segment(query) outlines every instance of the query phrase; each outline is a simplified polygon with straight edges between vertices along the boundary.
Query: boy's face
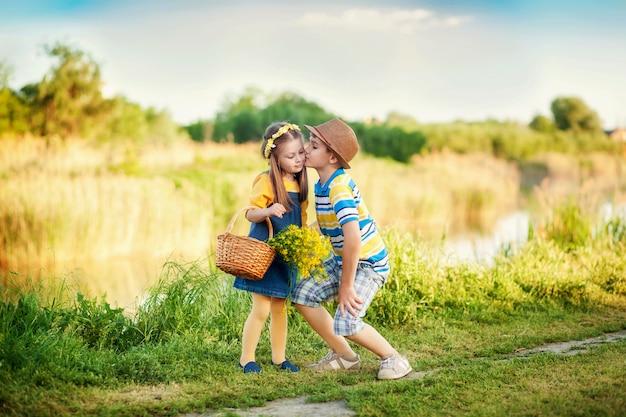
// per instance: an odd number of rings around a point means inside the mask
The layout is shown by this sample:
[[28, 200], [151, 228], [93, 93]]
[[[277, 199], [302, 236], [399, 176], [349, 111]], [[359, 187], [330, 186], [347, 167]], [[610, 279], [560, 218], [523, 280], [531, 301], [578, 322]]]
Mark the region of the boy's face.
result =
[[305, 166], [311, 168], [322, 168], [332, 164], [332, 159], [334, 158], [334, 154], [329, 149], [327, 145], [320, 139], [311, 133], [310, 141], [306, 147], [306, 153]]

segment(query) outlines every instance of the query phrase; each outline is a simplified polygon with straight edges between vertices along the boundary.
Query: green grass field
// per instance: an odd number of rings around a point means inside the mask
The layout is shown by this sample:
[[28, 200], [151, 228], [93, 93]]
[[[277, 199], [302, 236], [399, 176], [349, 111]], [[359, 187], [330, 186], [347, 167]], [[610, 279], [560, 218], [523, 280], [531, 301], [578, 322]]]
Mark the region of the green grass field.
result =
[[[2, 288], [4, 300], [0, 316], [0, 409], [4, 415], [72, 416], [77, 415], [178, 415], [186, 412], [258, 406], [275, 399], [306, 395], [313, 401], [345, 400], [350, 408], [362, 416], [415, 415], [624, 415], [626, 408], [623, 392], [626, 375], [626, 341], [600, 346], [574, 356], [541, 354], [526, 358], [510, 357], [518, 350], [558, 341], [577, 340], [626, 329], [626, 259], [623, 223], [613, 222], [613, 226], [574, 246], [560, 236], [537, 237], [513, 253], [504, 253], [491, 265], [447, 264], [410, 236], [388, 232], [384, 235], [394, 256], [395, 272], [373, 303], [366, 318], [408, 357], [416, 371], [434, 371], [423, 378], [388, 382], [376, 381], [377, 357], [356, 347], [364, 362], [361, 372], [284, 374], [272, 369], [267, 330], [262, 336], [256, 358], [265, 371], [259, 375], [244, 375], [238, 368], [241, 330], [249, 309], [249, 295], [232, 289], [232, 277], [215, 270], [210, 257], [185, 264], [170, 262], [164, 266], [159, 282], [132, 315], [97, 298], [89, 299], [62, 286], [53, 291], [33, 284], [28, 290]], [[288, 357], [300, 367], [317, 360], [326, 353], [326, 348], [291, 305]]]

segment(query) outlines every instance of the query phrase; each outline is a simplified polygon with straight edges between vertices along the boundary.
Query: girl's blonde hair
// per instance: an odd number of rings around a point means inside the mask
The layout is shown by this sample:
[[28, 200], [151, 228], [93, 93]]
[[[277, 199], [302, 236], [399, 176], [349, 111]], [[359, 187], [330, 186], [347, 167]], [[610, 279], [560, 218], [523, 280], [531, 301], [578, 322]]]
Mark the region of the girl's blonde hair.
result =
[[[265, 132], [261, 146], [261, 155], [268, 160], [269, 166], [269, 174], [274, 194], [274, 202], [282, 204], [288, 211], [291, 211], [292, 202], [284, 185], [282, 171], [278, 163], [277, 155], [280, 151], [281, 145], [291, 140], [300, 140], [304, 145], [304, 138], [299, 129], [283, 129], [287, 130], [279, 136], [274, 138], [274, 135], [284, 126], [292, 125], [286, 122], [277, 122], [268, 126]], [[300, 202], [307, 200], [308, 196], [308, 179], [306, 167], [299, 172], [295, 174], [295, 178], [299, 185], [300, 192], [298, 198]], [[268, 147], [268, 141], [273, 138], [273, 146]]]

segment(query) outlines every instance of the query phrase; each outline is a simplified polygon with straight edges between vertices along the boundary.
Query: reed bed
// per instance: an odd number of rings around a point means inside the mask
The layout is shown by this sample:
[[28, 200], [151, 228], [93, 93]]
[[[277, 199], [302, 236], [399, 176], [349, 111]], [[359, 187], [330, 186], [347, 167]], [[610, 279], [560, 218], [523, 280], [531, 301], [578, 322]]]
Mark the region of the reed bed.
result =
[[[9, 270], [27, 274], [33, 269], [54, 262], [61, 264], [67, 260], [94, 260], [100, 262], [120, 257], [163, 258], [177, 254], [189, 259], [211, 254], [215, 248], [217, 235], [223, 232], [232, 215], [246, 204], [253, 178], [267, 166], [259, 154], [258, 144], [179, 144], [169, 147], [105, 147], [82, 141], [43, 140], [39, 138], [3, 138], [0, 145], [0, 268], [5, 278]], [[363, 153], [357, 155], [350, 173], [355, 179], [381, 229], [390, 228], [417, 234], [424, 239], [439, 240], [469, 231], [488, 232], [497, 219], [517, 209], [525, 201], [520, 192], [520, 174], [516, 165], [485, 154], [456, 154], [444, 152], [414, 157], [408, 164], [375, 158]], [[247, 233], [247, 221], [236, 222], [233, 233]], [[309, 170], [311, 186], [317, 179], [316, 172]], [[314, 220], [313, 203], [308, 210], [310, 222]]]
[[0, 200], [4, 202], [0, 233], [7, 238], [4, 249], [18, 259], [45, 258], [47, 253], [59, 260], [81, 257], [100, 259], [128, 254], [139, 254], [160, 255], [174, 251], [198, 253], [209, 246], [211, 234], [209, 226], [212, 222], [212, 206], [206, 193], [195, 187], [177, 186], [170, 180], [159, 178], [138, 178], [105, 175], [101, 176], [62, 177], [52, 176], [24, 180], [20, 179], [7, 179], [0, 191]]

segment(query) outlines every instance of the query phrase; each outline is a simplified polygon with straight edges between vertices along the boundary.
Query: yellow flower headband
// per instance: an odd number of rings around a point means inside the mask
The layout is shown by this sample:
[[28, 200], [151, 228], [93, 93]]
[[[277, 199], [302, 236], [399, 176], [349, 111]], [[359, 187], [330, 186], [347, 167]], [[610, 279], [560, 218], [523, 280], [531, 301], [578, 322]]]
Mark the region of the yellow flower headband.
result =
[[265, 159], [269, 159], [270, 155], [272, 149], [276, 147], [274, 143], [275, 140], [290, 130], [295, 130], [300, 131], [299, 125], [293, 124], [286, 124], [278, 129], [278, 131], [271, 136], [267, 141], [266, 145], [264, 149], [264, 155]]

